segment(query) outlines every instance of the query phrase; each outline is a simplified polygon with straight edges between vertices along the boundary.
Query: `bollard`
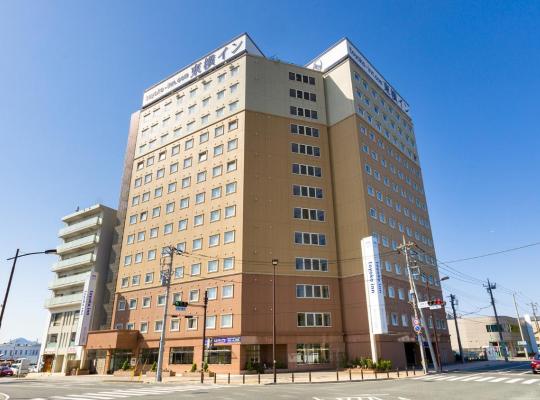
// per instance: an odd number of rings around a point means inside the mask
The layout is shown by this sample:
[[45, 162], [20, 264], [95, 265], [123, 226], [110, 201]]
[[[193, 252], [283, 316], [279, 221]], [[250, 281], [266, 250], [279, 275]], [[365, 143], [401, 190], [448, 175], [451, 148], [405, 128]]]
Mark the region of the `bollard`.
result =
[[413, 368], [413, 375], [416, 375], [416, 365], [414, 365]]
[[230, 371], [228, 374], [228, 379], [227, 383], [230, 384]]
[[349, 380], [352, 381], [352, 376], [351, 369], [349, 369]]
[[361, 369], [361, 379], [363, 382], [364, 379], [364, 375], [362, 367]]
[[258, 381], [259, 385], [261, 381], [260, 378], [260, 372], [258, 372]]
[[309, 382], [310, 384], [312, 380], [311, 377], [311, 371], [309, 371]]
[[408, 378], [408, 367], [407, 365], [406, 369], [405, 373], [406, 371], [406, 375]]
[[339, 381], [339, 371], [340, 370], [336, 369], [336, 380]]
[[294, 384], [294, 372], [292, 372], [291, 379]]
[[375, 372], [375, 379], [377, 380], [378, 379], [377, 376], [377, 370], [373, 371]]
[[389, 370], [387, 370], [387, 379], [391, 378], [390, 377], [389, 374]]
[[242, 383], [245, 384], [245, 373], [243, 373], [243, 379]]
[[214, 384], [216, 384], [217, 378], [217, 373], [214, 373]]
[[399, 379], [400, 375], [400, 371], [398, 366], [397, 371], [397, 376]]

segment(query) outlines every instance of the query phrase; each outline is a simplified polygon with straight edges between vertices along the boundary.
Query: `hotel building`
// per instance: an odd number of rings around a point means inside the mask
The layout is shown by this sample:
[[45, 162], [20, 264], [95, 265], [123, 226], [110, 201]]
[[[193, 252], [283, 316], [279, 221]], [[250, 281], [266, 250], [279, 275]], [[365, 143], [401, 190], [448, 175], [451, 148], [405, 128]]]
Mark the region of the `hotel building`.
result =
[[114, 227], [118, 224], [115, 210], [99, 204], [75, 212], [62, 218], [65, 226], [57, 233], [62, 242], [56, 249], [60, 259], [53, 265], [54, 279], [47, 285], [53, 295], [45, 301], [45, 307], [49, 313], [43, 337], [41, 352], [41, 367], [43, 372], [67, 372], [79, 368], [84, 355], [83, 348], [88, 331], [98, 329], [106, 320], [106, 313], [103, 299], [107, 299], [105, 285], [108, 275], [109, 259]]
[[[87, 346], [88, 358], [103, 367], [97, 372], [114, 371], [126, 360], [144, 368], [156, 361], [160, 332], [166, 330], [164, 368], [178, 372], [188, 370], [194, 362], [200, 367], [203, 322], [212, 341], [206, 357], [212, 371], [238, 371], [253, 363], [272, 365], [272, 259], [276, 259], [277, 366], [293, 370], [331, 368], [353, 358], [371, 356], [361, 240], [372, 235], [378, 244], [385, 292], [383, 316], [385, 331], [376, 336], [380, 357], [393, 360], [395, 367], [419, 362], [418, 344], [412, 328], [408, 279], [403, 256], [396, 252], [403, 235], [421, 246], [416, 261], [420, 269], [415, 276], [423, 300], [429, 283], [432, 297], [441, 297], [431, 232], [412, 120], [407, 104], [347, 39], [343, 39], [304, 67], [267, 58], [245, 33], [145, 91], [142, 108], [131, 116], [119, 216], [121, 248], [116, 259], [118, 276], [110, 329], [90, 333]], [[191, 303], [186, 311], [177, 311], [169, 305], [167, 322], [163, 324], [164, 292], [160, 277], [164, 266], [162, 252], [171, 245], [183, 252], [174, 256], [169, 304], [176, 299]], [[444, 310], [437, 310], [429, 321], [437, 330], [442, 361], [450, 359], [451, 351]], [[206, 322], [202, 320], [204, 291], [209, 298]]]

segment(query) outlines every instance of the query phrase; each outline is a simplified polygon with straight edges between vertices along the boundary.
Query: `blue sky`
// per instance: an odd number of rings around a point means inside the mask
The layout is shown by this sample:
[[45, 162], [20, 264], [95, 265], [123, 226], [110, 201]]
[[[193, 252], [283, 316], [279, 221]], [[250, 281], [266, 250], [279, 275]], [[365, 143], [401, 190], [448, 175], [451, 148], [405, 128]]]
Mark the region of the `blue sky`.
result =
[[[427, 1], [273, 2], [95, 1], [5, 1], [0, 2], [0, 135], [1, 139], [0, 178], [2, 183], [0, 249], [2, 260], [12, 255], [17, 247], [30, 252], [56, 246], [61, 215], [99, 201], [116, 208], [130, 113], [139, 109], [144, 89], [240, 33], [248, 32], [266, 55], [303, 65], [343, 36], [348, 36], [411, 104], [435, 242], [440, 260], [452, 260], [540, 241], [538, 204], [540, 198], [538, 100], [540, 89], [540, 3], [532, 1]], [[16, 337], [41, 338], [46, 314], [43, 308], [53, 257], [35, 256], [20, 260], [0, 336], [0, 340]], [[488, 277], [507, 288], [523, 292], [518, 298], [523, 313], [528, 297], [540, 301], [538, 286], [540, 245], [509, 253], [450, 265], [455, 269], [483, 280]], [[460, 311], [469, 312], [488, 305], [488, 297], [481, 285], [462, 282], [454, 275], [446, 287], [460, 298]], [[510, 295], [500, 288], [495, 292], [501, 314], [514, 313]], [[10, 265], [0, 260], [0, 295], [4, 292]]]

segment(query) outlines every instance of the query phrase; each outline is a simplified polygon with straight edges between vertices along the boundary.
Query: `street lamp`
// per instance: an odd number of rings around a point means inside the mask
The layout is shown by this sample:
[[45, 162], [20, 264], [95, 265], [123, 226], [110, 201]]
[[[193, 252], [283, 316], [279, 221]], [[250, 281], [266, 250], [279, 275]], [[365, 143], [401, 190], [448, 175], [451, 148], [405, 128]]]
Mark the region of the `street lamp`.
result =
[[21, 249], [17, 249], [15, 256], [7, 259], [7, 261], [13, 260], [12, 266], [4, 299], [1, 312], [0, 313], [0, 327], [1, 329], [2, 322], [7, 301], [9, 294], [12, 281], [17, 260], [22, 257], [38, 254], [56, 254], [56, 249], [49, 249], [44, 251], [27, 253], [23, 254], [19, 254], [20, 250]]
[[275, 312], [276, 306], [275, 295], [276, 283], [275, 285], [276, 277], [276, 268], [278, 264], [279, 260], [277, 259], [272, 259], [273, 271], [273, 277], [272, 284], [273, 282], [272, 297], [272, 316], [273, 320], [272, 325], [272, 343], [273, 365], [273, 382], [275, 383], [277, 382], [276, 371], [276, 347], [275, 349], [276, 343], [276, 310]]

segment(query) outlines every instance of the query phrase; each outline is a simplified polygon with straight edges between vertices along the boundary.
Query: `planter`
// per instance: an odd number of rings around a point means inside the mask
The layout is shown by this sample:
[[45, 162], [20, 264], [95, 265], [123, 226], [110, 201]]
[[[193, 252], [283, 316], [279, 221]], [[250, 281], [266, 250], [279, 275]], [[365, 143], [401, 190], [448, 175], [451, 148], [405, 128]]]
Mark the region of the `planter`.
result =
[[[201, 376], [201, 372], [200, 371], [196, 372], [186, 372], [188, 371], [181, 373], [181, 376], [184, 377], [199, 377]], [[205, 377], [212, 377], [216, 374], [214, 372], [210, 371], [206, 372], [204, 374]]]
[[[162, 371], [162, 376], [165, 377], [172, 377], [176, 375], [177, 374], [173, 371]], [[148, 377], [155, 377], [156, 375], [156, 371], [146, 371], [145, 376]]]
[[117, 370], [113, 372], [113, 376], [126, 377], [134, 376], [134, 371], [132, 370]]

